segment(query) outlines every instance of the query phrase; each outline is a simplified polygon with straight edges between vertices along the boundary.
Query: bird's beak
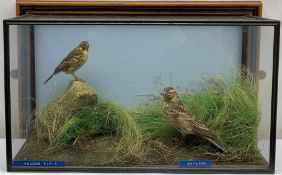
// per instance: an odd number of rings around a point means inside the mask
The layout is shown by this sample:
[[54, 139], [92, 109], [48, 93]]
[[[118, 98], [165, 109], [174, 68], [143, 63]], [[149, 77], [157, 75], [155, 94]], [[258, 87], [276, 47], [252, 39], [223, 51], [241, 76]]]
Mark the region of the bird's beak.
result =
[[165, 94], [162, 92], [159, 94], [162, 96]]

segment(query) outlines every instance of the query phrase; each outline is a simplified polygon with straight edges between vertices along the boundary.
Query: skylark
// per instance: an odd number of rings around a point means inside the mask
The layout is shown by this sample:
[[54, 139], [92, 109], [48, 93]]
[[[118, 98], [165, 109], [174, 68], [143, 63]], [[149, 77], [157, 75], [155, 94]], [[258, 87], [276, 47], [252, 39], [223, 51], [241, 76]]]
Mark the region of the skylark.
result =
[[188, 135], [196, 135], [201, 137], [207, 140], [217, 147], [221, 152], [225, 152], [224, 148], [221, 145], [218, 140], [217, 136], [213, 133], [199, 120], [185, 107], [178, 96], [176, 91], [174, 88], [170, 87], [166, 87], [161, 94], [163, 96], [164, 100], [163, 107], [163, 111], [168, 120], [174, 128], [175, 127], [182, 135], [184, 139]]

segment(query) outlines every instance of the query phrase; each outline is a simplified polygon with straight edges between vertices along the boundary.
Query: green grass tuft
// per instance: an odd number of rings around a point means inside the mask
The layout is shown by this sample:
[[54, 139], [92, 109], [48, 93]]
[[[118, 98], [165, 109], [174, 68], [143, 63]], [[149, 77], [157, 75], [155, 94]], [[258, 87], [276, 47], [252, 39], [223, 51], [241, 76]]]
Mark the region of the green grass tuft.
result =
[[162, 110], [161, 103], [157, 102], [158, 103], [148, 104], [146, 105], [138, 108], [131, 111], [131, 114], [138, 125], [140, 126], [144, 141], [148, 141], [150, 140], [163, 138], [167, 139], [176, 137], [177, 136], [181, 136], [179, 132], [174, 128], [170, 125], [163, 114]]
[[209, 81], [209, 86], [206, 86], [203, 90], [186, 93], [181, 95], [183, 101], [196, 116], [206, 123], [206, 125], [218, 135], [226, 147], [226, 149], [240, 147], [245, 148], [250, 147], [256, 150], [257, 138], [257, 130], [259, 122], [259, 114], [257, 94], [257, 85], [255, 80], [248, 73], [247, 77], [236, 76], [233, 80], [219, 79], [213, 79]]

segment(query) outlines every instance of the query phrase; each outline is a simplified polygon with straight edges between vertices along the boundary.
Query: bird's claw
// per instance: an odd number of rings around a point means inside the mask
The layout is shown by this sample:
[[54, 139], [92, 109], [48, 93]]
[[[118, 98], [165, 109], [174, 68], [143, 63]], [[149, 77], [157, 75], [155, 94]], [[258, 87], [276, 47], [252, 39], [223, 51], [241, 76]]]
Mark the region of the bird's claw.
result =
[[77, 81], [85, 83], [87, 81], [85, 81], [81, 79], [75, 79], [75, 81]]
[[76, 81], [84, 83], [87, 82], [81, 79], [73, 79], [75, 80], [71, 80], [70, 83], [72, 83]]

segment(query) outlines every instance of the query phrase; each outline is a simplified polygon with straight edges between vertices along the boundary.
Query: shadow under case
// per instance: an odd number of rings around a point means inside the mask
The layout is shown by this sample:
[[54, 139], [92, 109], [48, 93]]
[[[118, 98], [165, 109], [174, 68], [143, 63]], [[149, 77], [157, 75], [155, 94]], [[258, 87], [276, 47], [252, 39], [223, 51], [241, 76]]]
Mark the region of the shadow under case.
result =
[[279, 37], [280, 21], [256, 17], [238, 16], [147, 16], [127, 15], [117, 16], [103, 15], [73, 16], [55, 15], [27, 15], [4, 20], [5, 68], [5, 88], [7, 151], [7, 163], [9, 171], [80, 171], [107, 172], [149, 172], [184, 173], [218, 173], [222, 172], [247, 173], [268, 173], [274, 171], [278, 68]]

